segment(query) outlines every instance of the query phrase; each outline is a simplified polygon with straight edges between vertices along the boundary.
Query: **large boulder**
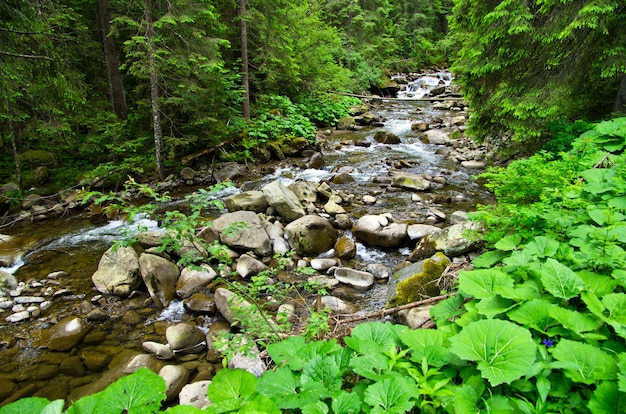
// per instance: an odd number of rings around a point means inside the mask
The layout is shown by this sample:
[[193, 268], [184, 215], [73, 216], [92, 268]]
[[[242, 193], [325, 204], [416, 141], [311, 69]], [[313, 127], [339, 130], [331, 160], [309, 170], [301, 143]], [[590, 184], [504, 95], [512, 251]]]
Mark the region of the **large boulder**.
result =
[[285, 234], [291, 246], [298, 254], [305, 255], [315, 256], [333, 248], [337, 240], [337, 233], [329, 221], [317, 215], [307, 215], [285, 226]]
[[380, 130], [375, 133], [374, 138], [378, 143], [387, 144], [400, 144], [401, 140], [399, 136], [392, 132], [383, 130]]
[[448, 257], [455, 257], [475, 250], [481, 245], [482, 241], [481, 233], [482, 227], [478, 222], [464, 222], [447, 227], [438, 232], [432, 233], [422, 238], [409, 257], [409, 261], [415, 262], [431, 256], [437, 252], [441, 252]]
[[260, 219], [257, 214], [251, 211], [240, 211], [224, 214], [213, 221], [213, 227], [220, 233], [220, 241], [224, 244], [232, 248], [246, 251], [251, 250], [261, 256], [269, 255], [272, 251], [272, 246], [269, 238]]
[[447, 145], [451, 143], [451, 141], [447, 133], [436, 129], [432, 129], [425, 132], [421, 139], [426, 143], [430, 144], [443, 145]]
[[248, 191], [238, 194], [232, 195], [224, 199], [225, 205], [230, 212], [245, 210], [246, 211], [252, 211], [256, 213], [264, 213], [269, 205], [262, 191]]
[[176, 296], [176, 288], [180, 273], [177, 265], [162, 257], [150, 254], [143, 253], [139, 258], [139, 262], [141, 275], [150, 295], [157, 307], [162, 308], [166, 308]]
[[447, 266], [451, 263], [450, 259], [441, 253], [437, 253], [432, 257], [412, 264], [401, 269], [388, 280], [387, 307], [394, 307], [414, 302], [438, 295], [440, 294], [440, 290], [436, 282], [442, 275]]
[[385, 216], [373, 215], [367, 215], [360, 218], [355, 224], [352, 229], [353, 236], [369, 245], [374, 245], [384, 247], [399, 247], [407, 237], [407, 224], [390, 222]]
[[304, 216], [305, 212], [303, 207], [295, 193], [287, 188], [279, 181], [274, 181], [262, 188], [263, 193], [265, 196], [268, 203], [287, 221], [292, 221]]
[[139, 275], [139, 259], [137, 254], [132, 247], [122, 247], [116, 248], [112, 247], [103, 254], [99, 263], [98, 269], [92, 276], [92, 280], [97, 290], [102, 293], [107, 294], [111, 294], [124, 297], [128, 296], [134, 289], [138, 288], [141, 282]]

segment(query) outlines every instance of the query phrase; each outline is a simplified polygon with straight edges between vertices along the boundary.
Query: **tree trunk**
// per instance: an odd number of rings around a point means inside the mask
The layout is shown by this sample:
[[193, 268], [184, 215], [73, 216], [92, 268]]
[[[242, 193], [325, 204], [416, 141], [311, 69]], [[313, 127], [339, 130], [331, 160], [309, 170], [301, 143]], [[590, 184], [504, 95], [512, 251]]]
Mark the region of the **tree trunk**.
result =
[[97, 0], [98, 12], [98, 23], [102, 37], [102, 41], [104, 53], [110, 98], [113, 111], [119, 119], [126, 120], [128, 113], [127, 105], [125, 99], [125, 93], [122, 82], [122, 76], [119, 69], [120, 65], [114, 39], [109, 36], [110, 30], [109, 0]]
[[626, 113], [626, 74], [623, 74], [620, 86], [617, 94], [614, 111], [618, 113]]
[[156, 69], [155, 51], [153, 22], [152, 17], [151, 0], [144, 0], [144, 8], [147, 28], [146, 29], [147, 47], [146, 54], [148, 65], [149, 78], [151, 95], [151, 103], [153, 123], [153, 129], [155, 148], [156, 171], [159, 180], [164, 180], [165, 176], [163, 154], [163, 138], [159, 100], [159, 87]]
[[240, 23], [241, 45], [241, 50], [242, 66], [241, 70], [242, 82], [244, 93], [242, 109], [244, 119], [249, 120], [250, 118], [250, 105], [249, 82], [249, 67], [248, 56], [247, 37], [246, 14], [246, 0], [239, 0], [239, 13]]

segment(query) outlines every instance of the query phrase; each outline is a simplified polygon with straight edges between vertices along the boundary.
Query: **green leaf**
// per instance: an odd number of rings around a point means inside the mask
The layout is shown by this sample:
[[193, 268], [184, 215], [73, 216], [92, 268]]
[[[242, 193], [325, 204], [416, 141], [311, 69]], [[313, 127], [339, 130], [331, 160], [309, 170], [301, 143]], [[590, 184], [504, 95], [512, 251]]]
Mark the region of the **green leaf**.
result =
[[602, 324], [602, 322], [591, 316], [583, 314], [579, 312], [559, 307], [554, 307], [550, 309], [550, 316], [558, 322], [564, 327], [579, 335], [583, 333], [595, 330]]
[[0, 414], [32, 414], [39, 413], [52, 403], [48, 399], [37, 397], [30, 397], [28, 398], [24, 398], [14, 402], [6, 405], [0, 408]]
[[612, 293], [606, 295], [601, 298], [602, 303], [609, 312], [608, 318], [621, 324], [626, 324], [626, 294], [622, 293]]
[[164, 413], [171, 414], [206, 414], [207, 412], [206, 410], [202, 410], [198, 408], [192, 406], [186, 405], [176, 405], [178, 406], [170, 407], [164, 411]]
[[299, 381], [295, 374], [287, 367], [280, 367], [273, 371], [268, 371], [261, 376], [258, 381], [256, 386], [257, 392], [273, 400], [278, 402], [279, 407], [283, 409], [297, 408], [305, 404], [316, 400], [315, 396], [310, 400], [303, 400], [298, 392]]
[[329, 411], [327, 404], [321, 401], [317, 401], [305, 405], [301, 407], [302, 414], [327, 414]]
[[465, 312], [465, 308], [463, 307], [464, 301], [464, 297], [460, 293], [438, 303], [438, 304], [430, 308], [430, 315], [439, 327], [443, 326], [447, 324], [449, 325], [453, 319]]
[[388, 357], [379, 352], [353, 357], [350, 364], [355, 373], [369, 379], [376, 381], [383, 379], [387, 377], [390, 369], [390, 361]]
[[589, 401], [588, 408], [592, 414], [620, 414], [626, 412], [626, 395], [622, 390], [618, 389], [617, 383], [613, 381], [604, 381], [596, 387]]
[[551, 258], [548, 258], [545, 264], [541, 265], [540, 278], [546, 290], [556, 297], [563, 299], [570, 299], [578, 295], [585, 287], [583, 280], [573, 271], [570, 268]]
[[545, 236], [536, 237], [524, 247], [523, 251], [528, 254], [542, 258], [551, 257], [557, 253], [560, 243], [552, 238]]
[[268, 353], [274, 362], [279, 365], [286, 364], [304, 348], [305, 344], [305, 339], [301, 336], [291, 336], [281, 341], [274, 343], [268, 345], [267, 349]]
[[411, 360], [421, 363], [424, 359], [430, 366], [440, 367], [457, 359], [456, 355], [452, 354], [449, 350], [449, 339], [451, 334], [440, 330], [422, 329], [410, 330], [404, 332], [399, 335], [403, 343], [408, 347], [411, 352]]
[[[130, 375], [121, 378], [109, 386], [103, 391], [99, 393], [101, 397], [101, 402], [106, 401], [106, 404], [101, 404], [95, 412], [101, 413], [115, 412], [117, 413], [125, 411], [132, 413], [151, 413], [157, 411], [160, 407], [162, 402], [165, 398], [166, 385], [164, 380], [158, 375], [152, 371], [146, 368], [141, 369]], [[75, 405], [79, 406], [76, 412], [80, 412], [80, 405], [81, 399]]]
[[324, 355], [320, 355], [308, 362], [310, 363], [304, 368], [301, 377], [301, 382], [304, 387], [309, 383], [322, 384], [329, 394], [333, 396], [338, 394], [341, 389], [342, 383], [341, 373], [337, 364], [333, 359], [325, 357]]
[[492, 318], [500, 314], [504, 313], [513, 308], [517, 305], [513, 300], [509, 299], [505, 299], [498, 295], [494, 295], [494, 296], [480, 300], [476, 307], [480, 314], [484, 315], [488, 318]]
[[364, 354], [368, 354], [372, 352], [378, 352], [386, 350], [393, 346], [399, 345], [399, 340], [396, 333], [407, 328], [403, 328], [398, 325], [387, 323], [367, 322], [369, 323], [359, 324], [353, 329], [350, 337], [343, 338], [347, 345], [359, 353]]
[[460, 273], [458, 280], [459, 286], [459, 290], [466, 295], [472, 296], [478, 299], [483, 299], [492, 297], [498, 290], [501, 287], [505, 289], [513, 287], [514, 281], [510, 275], [497, 268], [492, 269], [485, 269], [466, 271]]
[[507, 312], [507, 316], [512, 320], [522, 325], [539, 331], [545, 333], [550, 326], [554, 325], [556, 321], [550, 316], [550, 310], [558, 306], [543, 299], [534, 299], [524, 303], [517, 308]]
[[529, 331], [511, 322], [500, 320], [481, 320], [469, 324], [461, 332], [450, 339], [452, 352], [464, 359], [477, 362], [483, 377], [487, 379], [492, 386], [504, 383], [510, 383], [524, 375], [535, 360], [536, 346]]
[[403, 378], [390, 378], [374, 383], [367, 388], [364, 401], [372, 407], [371, 413], [386, 413], [391, 414], [400, 413], [404, 413], [412, 409], [415, 404], [411, 399], [415, 393], [415, 384]]
[[337, 397], [333, 399], [331, 406], [333, 413], [338, 414], [356, 414], [362, 412], [361, 407], [361, 398], [355, 393], [349, 393], [345, 391], [341, 391], [341, 393]]
[[509, 256], [508, 252], [500, 250], [486, 251], [476, 258], [472, 260], [472, 264], [475, 269], [490, 268], [501, 262], [505, 258]]
[[566, 339], [562, 339], [552, 350], [552, 355], [556, 362], [550, 365], [556, 368], [560, 368], [564, 370], [566, 376], [574, 381], [589, 384], [594, 384], [601, 380], [615, 380], [617, 377], [617, 364], [615, 359], [598, 347], [583, 343]]
[[578, 276], [582, 279], [586, 287], [586, 290], [598, 296], [603, 296], [614, 291], [618, 284], [618, 281], [613, 278], [586, 270], [582, 270], [577, 272]]
[[252, 396], [256, 391], [256, 385], [257, 379], [254, 375], [247, 371], [242, 369], [223, 369], [217, 372], [208, 388], [208, 398], [214, 403], [218, 403], [231, 400], [239, 400], [243, 403], [243, 400]]
[[252, 399], [245, 401], [241, 408], [238, 412], [249, 414], [281, 414], [281, 411], [277, 405], [274, 401], [262, 395], [255, 395]]
[[500, 250], [506, 251], [510, 251], [517, 250], [521, 247], [521, 243], [523, 240], [522, 236], [517, 234], [513, 234], [515, 235], [510, 235], [503, 238], [498, 241], [494, 246], [496, 248]]

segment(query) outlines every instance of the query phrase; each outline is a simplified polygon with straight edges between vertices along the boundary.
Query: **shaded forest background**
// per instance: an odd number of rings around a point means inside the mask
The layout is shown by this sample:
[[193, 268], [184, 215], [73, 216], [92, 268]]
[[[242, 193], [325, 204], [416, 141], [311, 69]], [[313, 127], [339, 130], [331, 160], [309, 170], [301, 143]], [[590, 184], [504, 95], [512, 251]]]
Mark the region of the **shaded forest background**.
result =
[[[335, 92], [367, 93], [389, 83], [392, 74], [451, 67], [472, 109], [468, 133], [477, 139], [497, 143], [505, 152], [523, 148], [539, 149], [557, 134], [575, 136], [576, 120], [598, 120], [623, 111], [626, 92], [626, 33], [620, 26], [626, 17], [626, 5], [621, 1], [603, 1], [353, 0], [142, 0], [10, 0], [0, 3], [0, 182], [15, 181], [22, 192], [34, 186], [41, 194], [77, 184], [80, 179], [135, 173], [159, 179], [180, 167], [180, 158], [222, 143], [230, 143], [219, 152], [223, 160], [250, 158], [249, 150], [260, 142], [298, 135], [311, 139], [312, 127], [332, 125], [352, 101]], [[44, 181], [36, 174], [43, 166], [47, 169]]]

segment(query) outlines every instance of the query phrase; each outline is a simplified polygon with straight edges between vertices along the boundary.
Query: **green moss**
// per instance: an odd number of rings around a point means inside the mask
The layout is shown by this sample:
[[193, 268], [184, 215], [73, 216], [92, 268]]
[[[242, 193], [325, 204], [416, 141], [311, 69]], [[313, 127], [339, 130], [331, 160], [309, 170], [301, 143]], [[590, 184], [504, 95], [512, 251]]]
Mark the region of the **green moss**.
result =
[[394, 281], [396, 282], [395, 295], [389, 299], [388, 307], [398, 306], [436, 296], [440, 294], [440, 290], [436, 282], [441, 276], [446, 268], [452, 262], [444, 254], [439, 252], [430, 258], [414, 264], [402, 269], [394, 275]]

